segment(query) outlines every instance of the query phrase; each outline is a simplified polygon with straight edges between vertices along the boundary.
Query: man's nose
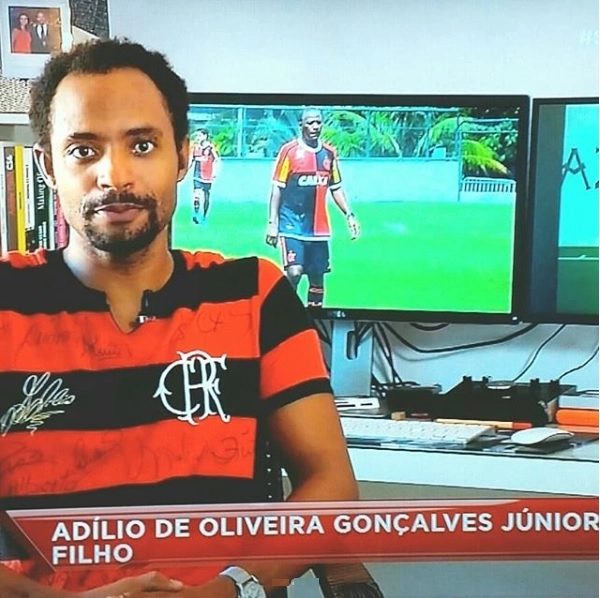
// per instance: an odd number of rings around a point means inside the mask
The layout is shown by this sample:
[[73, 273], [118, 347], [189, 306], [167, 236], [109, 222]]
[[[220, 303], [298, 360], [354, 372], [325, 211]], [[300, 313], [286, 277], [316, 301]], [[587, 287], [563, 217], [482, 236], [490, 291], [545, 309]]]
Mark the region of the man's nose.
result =
[[106, 190], [113, 189], [118, 191], [131, 189], [133, 185], [134, 181], [133, 171], [131, 163], [131, 157], [124, 152], [112, 151], [108, 151], [98, 163], [98, 185], [101, 189]]

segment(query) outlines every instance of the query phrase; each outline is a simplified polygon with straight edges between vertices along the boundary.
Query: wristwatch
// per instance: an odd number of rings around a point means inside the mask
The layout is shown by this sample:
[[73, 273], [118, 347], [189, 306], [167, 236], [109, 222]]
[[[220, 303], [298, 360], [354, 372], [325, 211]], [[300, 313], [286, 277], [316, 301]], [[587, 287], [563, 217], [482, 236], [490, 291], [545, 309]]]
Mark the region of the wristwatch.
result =
[[267, 598], [267, 596], [264, 588], [257, 578], [249, 573], [241, 567], [231, 566], [221, 571], [219, 575], [229, 577], [235, 583], [236, 589], [236, 598]]

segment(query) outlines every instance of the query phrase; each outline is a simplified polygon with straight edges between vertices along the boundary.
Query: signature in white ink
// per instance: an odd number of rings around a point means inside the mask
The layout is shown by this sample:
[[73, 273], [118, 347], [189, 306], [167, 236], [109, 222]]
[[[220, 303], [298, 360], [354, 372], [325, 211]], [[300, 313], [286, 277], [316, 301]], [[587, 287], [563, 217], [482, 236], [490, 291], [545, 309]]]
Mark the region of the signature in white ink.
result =
[[0, 417], [0, 435], [5, 436], [14, 426], [23, 425], [33, 434], [47, 419], [53, 415], [64, 413], [64, 409], [59, 408], [74, 403], [76, 397], [71, 393], [69, 388], [64, 387], [62, 378], [55, 378], [51, 381], [51, 374], [47, 372], [41, 375], [33, 374], [26, 379], [23, 385], [24, 400], [20, 403], [13, 405]]

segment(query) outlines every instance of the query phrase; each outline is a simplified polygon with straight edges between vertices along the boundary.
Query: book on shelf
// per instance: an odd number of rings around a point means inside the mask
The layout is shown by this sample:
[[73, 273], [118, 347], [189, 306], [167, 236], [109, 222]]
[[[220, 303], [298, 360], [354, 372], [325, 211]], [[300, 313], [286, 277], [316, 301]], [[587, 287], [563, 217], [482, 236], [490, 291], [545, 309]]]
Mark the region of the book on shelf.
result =
[[4, 143], [0, 143], [0, 150], [2, 154], [2, 163], [0, 167], [3, 179], [4, 196], [0, 198], [3, 205], [2, 213], [6, 218], [2, 220], [1, 225], [4, 231], [2, 248], [2, 252], [17, 250], [18, 247], [16, 193], [15, 147], [14, 144]]
[[56, 199], [56, 194], [47, 186], [35, 160], [32, 147], [16, 143], [0, 142], [0, 255], [9, 251], [30, 252], [40, 248], [53, 249], [66, 245], [67, 228]]
[[22, 145], [15, 145], [15, 179], [16, 215], [17, 237], [17, 252], [25, 253], [27, 249], [26, 242], [26, 218], [25, 195], [25, 178], [24, 149]]

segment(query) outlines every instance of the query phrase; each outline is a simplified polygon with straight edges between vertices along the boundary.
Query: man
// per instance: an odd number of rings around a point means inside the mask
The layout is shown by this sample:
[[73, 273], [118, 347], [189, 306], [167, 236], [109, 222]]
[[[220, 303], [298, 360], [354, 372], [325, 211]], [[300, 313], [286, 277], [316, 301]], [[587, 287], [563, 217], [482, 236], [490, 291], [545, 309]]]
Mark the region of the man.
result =
[[209, 133], [207, 129], [200, 128], [197, 134], [196, 142], [193, 149], [192, 158], [194, 162], [193, 182], [194, 190], [194, 202], [193, 206], [194, 210], [193, 222], [199, 225], [199, 214], [201, 199], [203, 202], [203, 208], [202, 221], [205, 222], [210, 205], [210, 196], [212, 185], [218, 173], [220, 165], [220, 157], [215, 147], [209, 140]]
[[350, 209], [342, 188], [336, 149], [320, 140], [323, 124], [321, 110], [309, 108], [302, 112], [300, 120], [301, 137], [287, 143], [280, 150], [276, 163], [270, 200], [266, 243], [274, 247], [280, 242], [286, 276], [296, 290], [303, 274], [307, 275], [309, 284], [307, 306], [322, 306], [324, 299], [324, 276], [329, 270], [329, 241], [331, 233], [327, 209], [327, 191], [331, 191], [334, 202], [345, 216], [352, 240], [361, 234], [358, 221]]
[[50, 36], [49, 25], [47, 21], [46, 13], [43, 11], [38, 11], [36, 14], [36, 19], [31, 28], [31, 53], [40, 53], [47, 54], [51, 52]]
[[[0, 328], [3, 340], [0, 350], [0, 509], [56, 508], [267, 501], [268, 493], [260, 469], [262, 439], [268, 436], [280, 451], [293, 487], [288, 500], [354, 500], [357, 489], [314, 330], [296, 294], [280, 271], [270, 261], [254, 258], [227, 261], [217, 254], [169, 251], [167, 229], [175, 208], [177, 183], [185, 177], [189, 160], [187, 88], [161, 55], [128, 41], [104, 40], [75, 46], [70, 52], [52, 57], [33, 86], [30, 119], [36, 138], [35, 157], [50, 187], [56, 190], [71, 234], [65, 251], [44, 251], [26, 257], [13, 253], [0, 262]], [[33, 598], [98, 598], [125, 593], [131, 598], [165, 598], [182, 587], [179, 598], [265, 597], [279, 581], [292, 579], [305, 569], [295, 564], [247, 561], [221, 573], [222, 567], [162, 570], [160, 574], [125, 568], [100, 573], [93, 569], [72, 573], [61, 586], [82, 594], [47, 587], [58, 581], [49, 576], [38, 583], [0, 566], [0, 595]], [[113, 585], [83, 593], [108, 581]]]

